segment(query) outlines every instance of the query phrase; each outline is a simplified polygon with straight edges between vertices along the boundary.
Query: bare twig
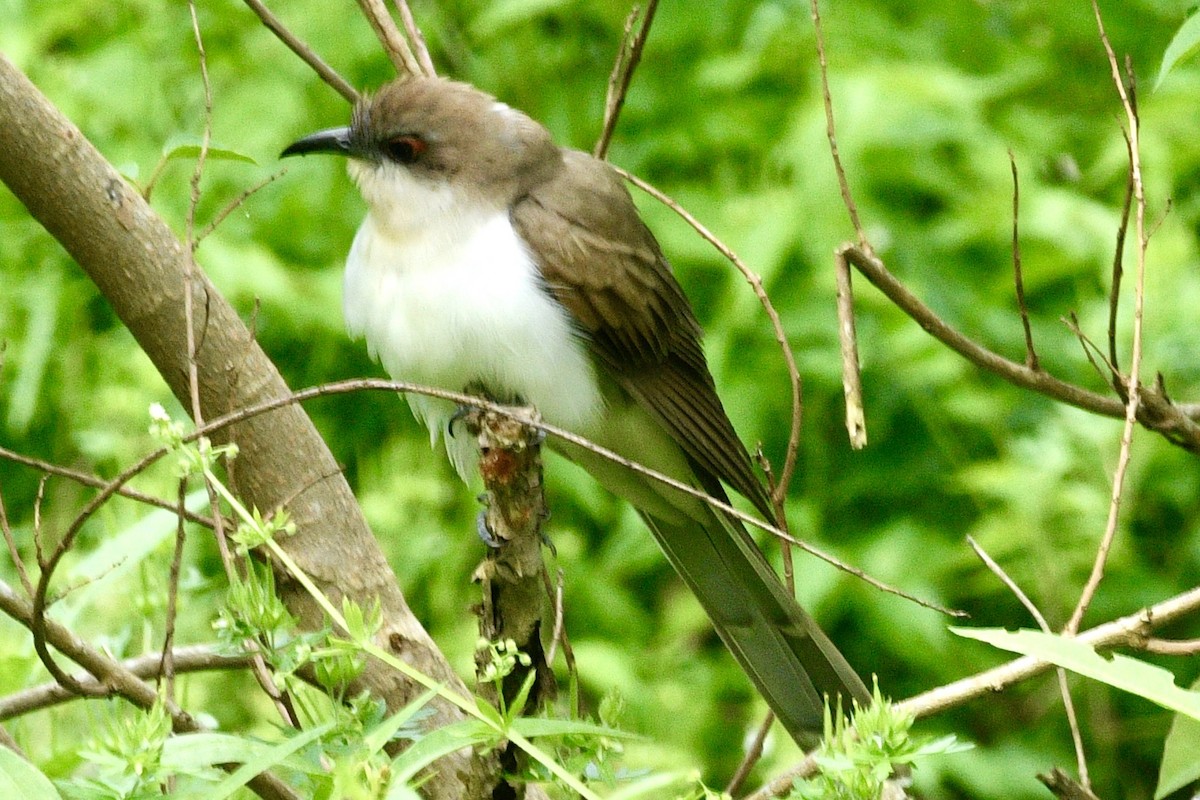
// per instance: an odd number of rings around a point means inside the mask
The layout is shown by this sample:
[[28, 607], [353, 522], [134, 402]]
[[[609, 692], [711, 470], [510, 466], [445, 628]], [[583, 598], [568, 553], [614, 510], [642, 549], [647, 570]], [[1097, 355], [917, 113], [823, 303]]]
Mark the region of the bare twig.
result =
[[802, 415], [802, 383], [794, 356], [779, 316], [765, 291], [761, 278], [746, 265], [737, 254], [673, 199], [647, 182], [618, 167], [613, 168], [630, 182], [665, 205], [686, 221], [703, 238], [711, 244], [739, 270], [754, 292], [770, 321], [776, 340], [784, 359], [792, 394], [792, 419], [783, 468], [773, 495], [780, 498], [786, 497], [794, 472], [799, 444]]
[[[186, 225], [186, 240], [189, 245], [189, 254], [184, 265], [184, 313], [187, 351], [188, 387], [192, 418], [197, 425], [203, 425], [204, 420], [201, 401], [194, 316], [194, 274], [200, 270], [195, 260], [195, 213], [200, 197], [200, 184], [211, 136], [212, 100], [211, 84], [208, 76], [206, 55], [193, 0], [189, 0], [194, 37], [198, 51], [205, 101], [202, 145], [191, 182], [191, 194]], [[276, 685], [263, 655], [257, 647], [248, 645], [248, 649], [253, 652], [252, 671], [261, 688], [273, 701], [283, 720], [294, 727], [299, 727], [299, 719]], [[205, 487], [209, 497], [210, 510], [214, 523], [213, 529], [227, 577], [231, 584], [239, 579], [236, 563], [229, 547], [217, 491], [206, 476]], [[210, 447], [207, 439], [200, 439], [199, 446], [203, 449]], [[177, 549], [182, 545], [177, 540]]]
[[1135, 221], [1138, 246], [1137, 250], [1133, 331], [1130, 372], [1128, 377], [1126, 411], [1118, 461], [1113, 478], [1111, 499], [1106, 527], [1090, 574], [1075, 609], [1064, 630], [1069, 636], [1077, 631], [1103, 577], [1109, 551], [1116, 534], [1125, 476], [1131, 457], [1132, 439], [1141, 396], [1140, 375], [1143, 337], [1143, 315], [1146, 248], [1148, 243], [1145, 228], [1145, 199], [1141, 171], [1139, 137], [1139, 118], [1125, 87], [1118, 62], [1105, 32], [1100, 11], [1096, 0], [1091, 1], [1101, 41], [1109, 60], [1112, 76], [1126, 113], [1131, 163], [1130, 172], [1134, 185]]
[[331, 67], [326, 63], [305, 43], [298, 38], [259, 0], [243, 0], [251, 8], [265, 26], [290, 49], [315, 71], [318, 76], [342, 96], [353, 105], [358, 101], [359, 93]]
[[[1009, 686], [1049, 670], [1054, 666], [1030, 656], [1023, 656], [1000, 666], [923, 693], [898, 703], [898, 708], [919, 718], [933, 715], [975, 699], [991, 696]], [[1138, 637], [1144, 638], [1147, 631], [1170, 623], [1200, 610], [1200, 586], [1122, 618], [1098, 626], [1079, 635], [1076, 640], [1097, 648], [1122, 644]], [[810, 776], [816, 768], [814, 758], [810, 755], [796, 765], [773, 779], [744, 800], [766, 800], [784, 795], [791, 790], [794, 779]]]
[[761, 758], [765, 741], [775, 720], [775, 714], [769, 710], [766, 714], [737, 769], [731, 778], [725, 790], [725, 794], [731, 796], [736, 795], [741, 788], [753, 767]]
[[[33, 632], [36, 625], [41, 631], [40, 638], [49, 643], [97, 679], [93, 682], [82, 676], [67, 676], [66, 682], [55, 676], [59, 684], [74, 694], [90, 696], [119, 696], [146, 710], [161, 701], [155, 689], [119, 663], [88, 644], [64, 626], [37, 613], [34, 605], [17, 596], [6, 582], [0, 581], [0, 610]], [[249, 782], [249, 787], [265, 800], [299, 800], [299, 795], [285, 783], [270, 773], [263, 771]], [[162, 706], [171, 718], [173, 730], [177, 733], [198, 732], [201, 727], [190, 714], [170, 700], [162, 702]]]
[[867, 443], [867, 434], [861, 380], [861, 371], [855, 324], [853, 292], [850, 267], [844, 253], [840, 251], [835, 253], [836, 303], [839, 325], [838, 329], [842, 367], [845, 414], [845, 423], [851, 445], [854, 449], [863, 449]]
[[853, 198], [837, 144], [835, 120], [828, 76], [828, 68], [818, 0], [811, 0], [811, 16], [814, 24], [815, 38], [824, 109], [826, 117], [826, 133], [843, 203], [849, 215], [851, 223], [855, 230], [859, 246], [864, 252], [873, 254], [873, 250], [861, 222], [856, 204]]
[[8, 518], [2, 492], [0, 492], [0, 530], [5, 540], [9, 553], [12, 562], [27, 596], [32, 597], [34, 589], [12, 532]]
[[[78, 696], [52, 681], [0, 697], [0, 721], [14, 718], [73, 700]], [[250, 656], [243, 654], [224, 654], [212, 646], [192, 645], [173, 649], [171, 658], [177, 675], [205, 671], [247, 669], [250, 665]], [[162, 657], [160, 653], [151, 652], [119, 662], [123, 668], [144, 681], [162, 676]], [[95, 677], [82, 672], [73, 676], [83, 685], [95, 684], [100, 689]]]
[[383, 48], [399, 74], [411, 76], [418, 76], [422, 74], [422, 68], [400, 30], [387, 10], [383, 0], [357, 0], [359, 7], [370, 24]]
[[[1050, 398], [1105, 416], [1123, 418], [1126, 408], [1125, 404], [1116, 398], [1096, 393], [1054, 377], [1044, 370], [1034, 371], [1023, 365], [1005, 358], [968, 338], [940, 318], [889, 271], [881, 260], [852, 245], [843, 245], [838, 252], [844, 252], [848, 260], [898, 307], [930, 334], [975, 365], [996, 374], [1012, 384], [1033, 390]], [[1194, 403], [1177, 404], [1151, 387], [1140, 387], [1141, 403], [1138, 409], [1138, 419], [1145, 427], [1158, 433], [1171, 442], [1191, 452], [1200, 453], [1200, 427], [1194, 419], [1200, 416], [1200, 406]]]
[[1023, 281], [1019, 231], [1019, 184], [1018, 171], [1014, 155], [1011, 148], [1008, 152], [1013, 182], [1012, 209], [1012, 250], [1015, 293], [1024, 333], [1026, 348], [1025, 367], [1035, 371], [1040, 369], [1037, 355], [1034, 346], [1028, 310], [1025, 297]]
[[[1066, 670], [1060, 667], [1055, 670], [1074, 746], [1080, 778], [1086, 786], [1090, 784], [1085, 752], [1077, 716], [1070, 691]], [[1019, 586], [994, 559], [992, 559], [973, 537], [968, 536], [967, 541], [980, 559], [1009, 589], [1029, 612], [1043, 632], [1052, 633], [1049, 625], [1043, 614]]]
[[[1049, 670], [1053, 665], [1031, 656], [1023, 656], [1000, 666], [923, 693], [903, 701], [897, 705], [918, 717], [925, 717], [959, 705], [969, 700], [991, 695], [1009, 686]], [[1075, 640], [1097, 648], [1127, 643], [1132, 636], [1144, 636], [1146, 631], [1162, 626], [1200, 610], [1200, 586], [1187, 591], [1135, 613], [1101, 625], [1078, 634]]]
[[[67, 478], [82, 485], [94, 488], [104, 488], [109, 482], [93, 475], [27, 456], [0, 446], [0, 459], [8, 460], [53, 475]], [[176, 503], [165, 499], [146, 494], [137, 490], [123, 486], [118, 488], [116, 494], [141, 503], [174, 512], [178, 511]], [[187, 520], [211, 529], [213, 524], [210, 518], [185, 510], [184, 514]]]
[[1146, 638], [1139, 647], [1146, 652], [1163, 655], [1178, 656], [1193, 656], [1200, 653], [1200, 639], [1180, 640], [1171, 640], [1155, 638]]
[[1037, 779], [1041, 782], [1051, 791], [1053, 795], [1061, 800], [1099, 800], [1084, 780], [1082, 784], [1074, 781], [1060, 768], [1055, 767], [1050, 773], [1036, 775]]
[[161, 652], [160, 672], [163, 681], [165, 697], [175, 701], [175, 682], [174, 643], [179, 581], [183, 555], [183, 548], [186, 540], [184, 511], [187, 488], [187, 478], [180, 478], [177, 499], [177, 523], [174, 547], [168, 577], [164, 640]]
[[437, 74], [422, 32], [416, 22], [407, 0], [395, 0], [406, 32], [413, 45], [416, 57], [426, 77], [433, 77]]
[[[1113, 369], [1110, 379], [1118, 393], [1124, 391], [1118, 376], [1119, 359], [1116, 346], [1119, 299], [1123, 272], [1124, 249], [1134, 194], [1134, 181], [1131, 169], [1127, 176], [1127, 181], [1122, 210], [1117, 230], [1109, 298], [1109, 315], [1107, 331], [1109, 353], [1108, 357]], [[1128, 149], [1130, 145], [1128, 133], [1123, 131], [1124, 138]], [[1129, 158], [1132, 165], [1132, 154]]]
[[601, 134], [594, 147], [593, 154], [596, 158], [605, 158], [634, 73], [640, 61], [658, 5], [658, 0], [648, 0], [639, 29], [631, 38], [632, 27], [639, 13], [639, 7], [635, 5], [626, 19], [622, 41], [609, 78], [606, 95], [605, 115]]
[[[1085, 356], [1094, 370], [1101, 379], [1108, 381], [1117, 371], [1113, 365], [1081, 328], [1076, 312], [1072, 311], [1068, 316], [1059, 320], [1075, 335], [1080, 344]], [[1107, 372], [1101, 368], [1099, 361], [1103, 361], [1108, 368]]]
[[202, 240], [212, 233], [230, 214], [242, 205], [253, 195], [286, 173], [288, 168], [283, 167], [242, 192], [216, 214], [210, 222], [196, 235], [192, 244], [192, 250], [196, 249]]

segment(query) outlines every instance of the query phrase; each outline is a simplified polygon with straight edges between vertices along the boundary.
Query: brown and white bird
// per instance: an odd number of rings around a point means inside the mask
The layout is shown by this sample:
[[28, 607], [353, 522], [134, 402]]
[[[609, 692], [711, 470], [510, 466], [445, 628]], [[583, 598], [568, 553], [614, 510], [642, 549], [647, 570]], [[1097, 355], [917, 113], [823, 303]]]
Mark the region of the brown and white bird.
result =
[[[412, 78], [391, 83], [357, 105], [351, 125], [305, 136], [284, 150], [283, 156], [323, 152], [349, 156], [349, 169], [370, 209], [351, 246], [345, 272], [344, 313], [349, 333], [361, 337], [392, 378], [459, 391], [481, 387], [492, 400], [534, 405], [545, 420], [722, 499], [727, 484], [771, 519], [769, 499], [716, 393], [701, 346], [701, 331], [691, 307], [651, 232], [642, 221], [620, 177], [604, 161], [556, 145], [547, 130], [524, 114], [465, 84], [434, 78]], [[794, 738], [821, 731], [824, 695], [869, 702], [868, 689], [816, 623], [792, 598], [739, 522], [696, 499], [576, 446], [552, 439], [549, 443], [639, 510], [669, 560], [698, 598], [720, 636]], [[447, 402], [414, 395], [408, 401], [435, 443], [453, 423], [456, 408]], [[470, 436], [445, 436], [447, 452], [462, 477], [472, 478], [476, 456]]]

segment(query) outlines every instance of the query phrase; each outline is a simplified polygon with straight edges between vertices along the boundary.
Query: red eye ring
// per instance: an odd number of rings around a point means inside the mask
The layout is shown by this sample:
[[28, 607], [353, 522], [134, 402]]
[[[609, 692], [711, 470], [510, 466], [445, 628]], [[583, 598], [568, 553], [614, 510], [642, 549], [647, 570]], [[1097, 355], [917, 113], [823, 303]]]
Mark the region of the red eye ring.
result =
[[418, 136], [410, 134], [401, 134], [386, 140], [383, 144], [384, 153], [391, 159], [399, 163], [407, 165], [416, 161], [427, 148], [426, 142]]

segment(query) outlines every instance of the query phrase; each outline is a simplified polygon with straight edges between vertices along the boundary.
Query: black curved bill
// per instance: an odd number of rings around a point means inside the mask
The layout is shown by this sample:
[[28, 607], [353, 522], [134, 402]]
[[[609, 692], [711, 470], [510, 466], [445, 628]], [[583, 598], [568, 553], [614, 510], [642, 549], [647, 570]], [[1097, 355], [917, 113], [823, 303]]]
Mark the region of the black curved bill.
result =
[[280, 158], [298, 155], [304, 155], [312, 153], [328, 153], [344, 155], [351, 155], [352, 151], [351, 142], [351, 130], [347, 127], [340, 127], [323, 130], [304, 137], [287, 146], [281, 153]]

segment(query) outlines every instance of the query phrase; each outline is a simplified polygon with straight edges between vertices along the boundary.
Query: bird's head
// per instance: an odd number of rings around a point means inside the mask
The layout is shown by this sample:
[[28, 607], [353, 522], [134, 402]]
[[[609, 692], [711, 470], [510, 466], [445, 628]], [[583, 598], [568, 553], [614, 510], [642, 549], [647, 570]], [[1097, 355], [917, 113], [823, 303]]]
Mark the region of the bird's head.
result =
[[297, 140], [283, 151], [282, 156], [330, 153], [349, 157], [351, 173], [373, 212], [402, 220], [439, 212], [443, 206], [477, 205], [484, 209], [503, 209], [553, 174], [561, 165], [562, 155], [545, 128], [518, 111], [467, 84], [436, 78], [407, 78], [390, 83], [358, 102], [350, 126], [324, 130]]

